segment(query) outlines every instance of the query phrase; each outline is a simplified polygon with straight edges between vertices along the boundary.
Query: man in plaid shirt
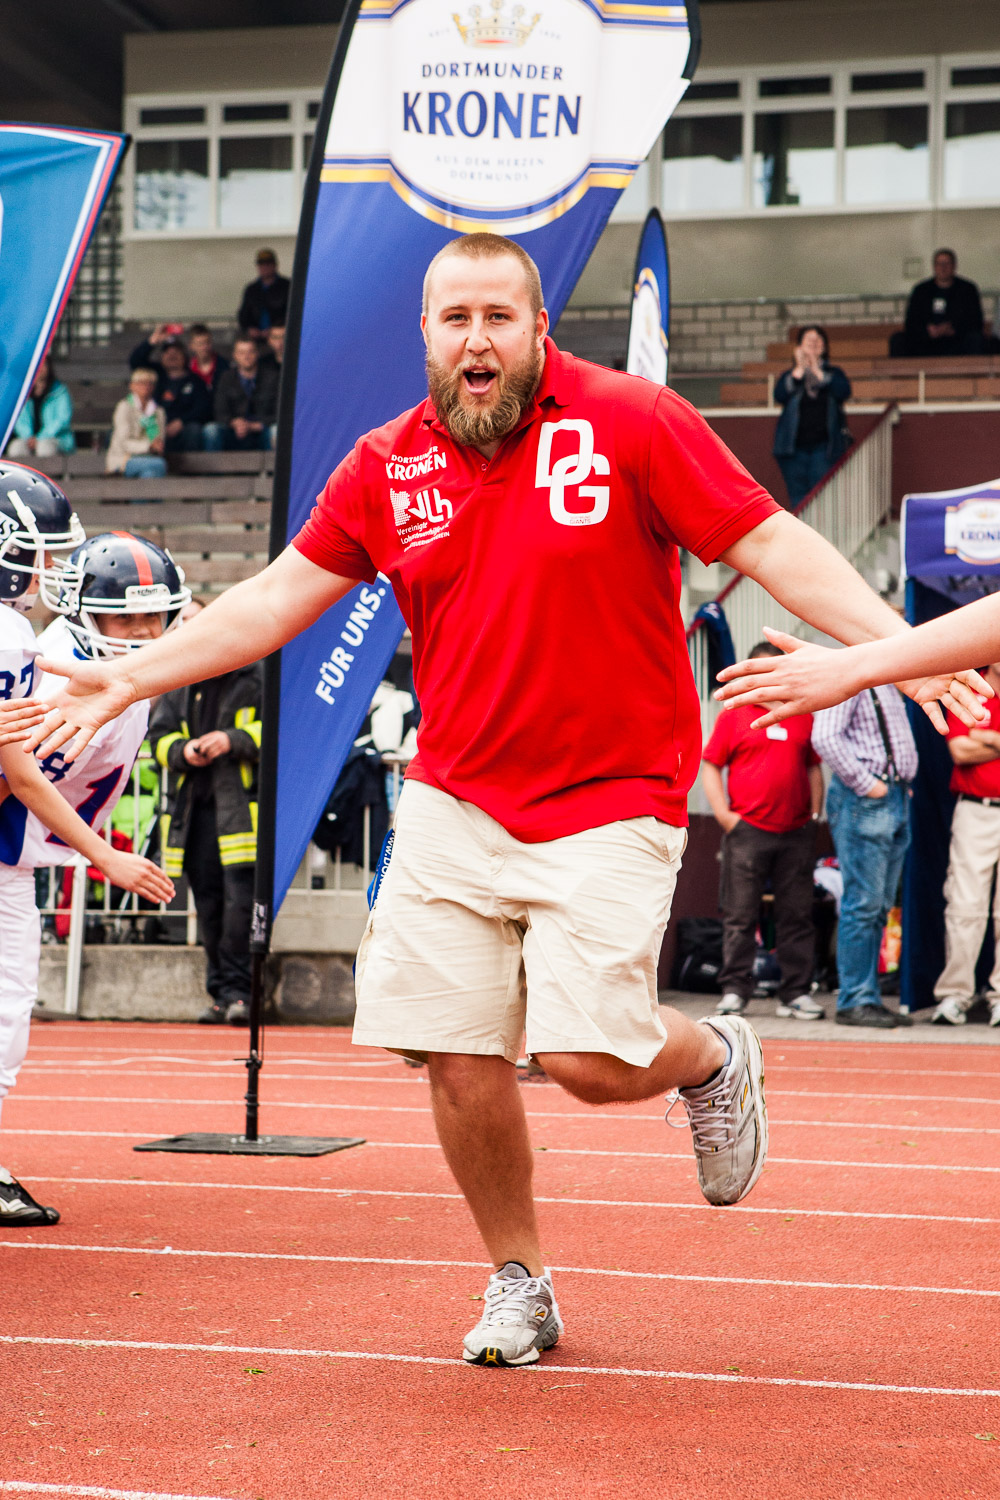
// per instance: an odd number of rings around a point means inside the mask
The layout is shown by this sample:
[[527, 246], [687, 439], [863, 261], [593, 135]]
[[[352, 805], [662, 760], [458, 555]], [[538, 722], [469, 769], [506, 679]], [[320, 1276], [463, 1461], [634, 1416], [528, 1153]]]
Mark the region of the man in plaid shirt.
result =
[[910, 784], [915, 776], [919, 759], [902, 697], [896, 688], [882, 685], [815, 714], [811, 745], [833, 771], [827, 798], [827, 810], [844, 884], [837, 943], [837, 960], [840, 983], [835, 1020], [840, 1024], [884, 1028], [910, 1024], [910, 1019], [883, 1006], [878, 980], [878, 961], [882, 933], [889, 910], [895, 903], [905, 854], [910, 840], [909, 815]]

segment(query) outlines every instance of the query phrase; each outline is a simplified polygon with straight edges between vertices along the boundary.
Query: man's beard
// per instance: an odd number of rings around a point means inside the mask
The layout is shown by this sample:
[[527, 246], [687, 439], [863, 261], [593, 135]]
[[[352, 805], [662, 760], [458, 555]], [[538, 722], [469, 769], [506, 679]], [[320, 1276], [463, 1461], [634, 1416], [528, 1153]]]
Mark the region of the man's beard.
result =
[[490, 404], [466, 405], [463, 401], [463, 372], [484, 362], [465, 360], [456, 368], [448, 368], [427, 351], [426, 362], [429, 393], [440, 419], [458, 443], [469, 446], [484, 446], [499, 441], [514, 429], [534, 395], [539, 383], [543, 361], [541, 351], [533, 347], [519, 364], [505, 373], [499, 366], [489, 365], [496, 373], [490, 389]]

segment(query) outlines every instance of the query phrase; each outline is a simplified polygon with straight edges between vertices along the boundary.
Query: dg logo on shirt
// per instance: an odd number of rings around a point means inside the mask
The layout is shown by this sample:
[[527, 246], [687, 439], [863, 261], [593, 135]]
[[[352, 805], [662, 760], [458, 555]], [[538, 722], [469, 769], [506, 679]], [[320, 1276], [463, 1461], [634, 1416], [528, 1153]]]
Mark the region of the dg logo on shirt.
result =
[[[588, 486], [583, 483], [591, 476], [610, 476], [610, 466], [607, 457], [594, 451], [594, 435], [591, 423], [582, 419], [565, 419], [560, 422], [542, 422], [538, 443], [535, 482], [537, 488], [548, 488], [550, 492], [549, 508], [553, 519], [560, 524], [570, 526], [588, 526], [600, 523], [608, 515], [610, 492], [609, 486]], [[552, 462], [553, 437], [563, 431], [576, 434], [577, 451], [566, 454]], [[566, 508], [565, 493], [568, 486], [577, 486], [580, 500], [590, 499], [593, 503], [589, 510], [570, 511]]]

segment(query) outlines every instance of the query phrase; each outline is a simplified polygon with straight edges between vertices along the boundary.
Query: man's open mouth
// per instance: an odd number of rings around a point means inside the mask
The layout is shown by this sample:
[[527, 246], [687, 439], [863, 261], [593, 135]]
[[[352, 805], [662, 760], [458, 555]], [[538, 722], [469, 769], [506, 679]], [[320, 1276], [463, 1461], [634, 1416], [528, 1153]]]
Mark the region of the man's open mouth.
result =
[[498, 372], [486, 366], [472, 366], [463, 370], [462, 379], [466, 389], [470, 392], [476, 394], [482, 394], [489, 391], [495, 381]]

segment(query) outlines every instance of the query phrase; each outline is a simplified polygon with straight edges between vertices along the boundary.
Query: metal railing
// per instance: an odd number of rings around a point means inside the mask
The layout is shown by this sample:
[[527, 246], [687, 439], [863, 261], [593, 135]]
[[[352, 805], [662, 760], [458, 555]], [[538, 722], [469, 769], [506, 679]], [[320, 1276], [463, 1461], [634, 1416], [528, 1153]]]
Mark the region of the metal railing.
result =
[[[890, 515], [892, 502], [892, 434], [897, 406], [890, 404], [864, 439], [845, 453], [835, 466], [796, 508], [795, 514], [827, 539], [847, 559], [851, 561]], [[821, 634], [777, 603], [766, 590], [745, 575], [737, 575], [721, 590], [716, 601], [725, 612], [738, 660], [744, 658], [755, 643], [762, 639], [765, 625], [805, 639], [819, 639]], [[707, 736], [719, 708], [711, 697], [716, 685], [710, 678], [707, 634], [700, 621], [688, 628], [687, 637], [690, 658], [701, 705], [703, 730]]]
[[[88, 861], [77, 854], [64, 864], [42, 867], [42, 875], [47, 878], [46, 895], [38, 907], [46, 943], [66, 943], [64, 1010], [70, 1014], [78, 1013], [83, 950], [88, 920], [98, 919], [104, 927], [106, 942], [136, 941], [138, 924], [152, 917], [164, 922], [185, 922], [185, 945], [194, 946], [197, 942], [197, 915], [189, 886], [185, 906], [169, 908], [165, 903], [140, 902], [139, 896], [114, 886], [104, 877], [100, 899], [88, 901]], [[138, 756], [125, 794], [133, 797], [132, 827], [126, 831], [134, 852], [146, 854], [167, 809], [168, 771], [160, 769], [154, 810], [144, 817], [142, 797], [147, 805], [151, 793], [142, 786], [143, 768], [153, 763], [149, 755]], [[108, 817], [99, 835], [112, 843], [112, 816]], [[64, 873], [72, 870], [72, 882], [67, 906]], [[68, 917], [68, 930], [64, 935], [58, 931]], [[160, 861], [162, 867], [163, 851], [161, 846]]]

